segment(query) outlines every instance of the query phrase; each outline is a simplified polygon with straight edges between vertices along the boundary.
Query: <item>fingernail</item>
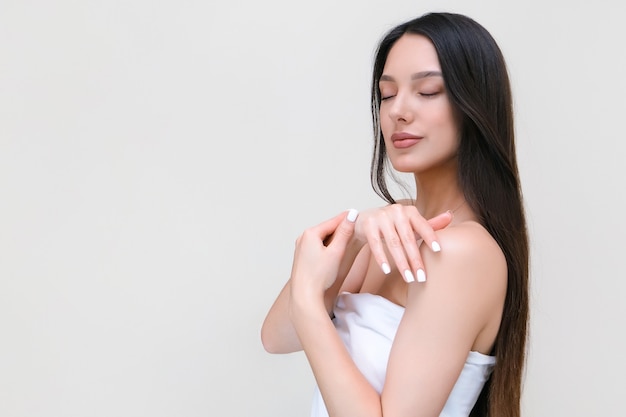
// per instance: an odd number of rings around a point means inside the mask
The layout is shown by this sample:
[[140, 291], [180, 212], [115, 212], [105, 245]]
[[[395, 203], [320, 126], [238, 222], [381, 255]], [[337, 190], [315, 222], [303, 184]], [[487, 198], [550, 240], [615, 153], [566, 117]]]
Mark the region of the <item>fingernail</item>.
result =
[[347, 220], [350, 222], [355, 222], [357, 217], [359, 213], [358, 210], [354, 209], [350, 209], [347, 216]]
[[391, 268], [390, 267], [387, 263], [383, 263], [381, 266], [382, 270], [383, 270], [384, 274], [389, 274], [391, 272]]
[[411, 283], [411, 282], [415, 281], [415, 279], [413, 275], [410, 270], [405, 270], [404, 275], [405, 280], [407, 283]]
[[420, 282], [424, 282], [426, 281], [426, 277], [425, 273], [423, 269], [418, 269], [417, 272], [417, 281]]
[[432, 245], [432, 250], [435, 252], [440, 252], [441, 248], [438, 242], [437, 241], [433, 241], [431, 247]]

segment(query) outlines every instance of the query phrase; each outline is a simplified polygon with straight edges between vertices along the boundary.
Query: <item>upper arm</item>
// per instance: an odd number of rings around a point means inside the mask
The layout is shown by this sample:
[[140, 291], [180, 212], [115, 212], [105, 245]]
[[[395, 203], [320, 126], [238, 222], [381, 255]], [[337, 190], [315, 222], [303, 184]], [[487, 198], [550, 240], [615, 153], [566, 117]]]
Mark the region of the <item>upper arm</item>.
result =
[[499, 320], [506, 290], [506, 263], [499, 247], [481, 226], [469, 225], [439, 231], [438, 236], [442, 249], [438, 254], [426, 249], [420, 249], [428, 273], [427, 282], [409, 284], [406, 307], [391, 350], [382, 398], [383, 410], [394, 416], [415, 415], [439, 415], [459, 375], [479, 333], [495, 317]]

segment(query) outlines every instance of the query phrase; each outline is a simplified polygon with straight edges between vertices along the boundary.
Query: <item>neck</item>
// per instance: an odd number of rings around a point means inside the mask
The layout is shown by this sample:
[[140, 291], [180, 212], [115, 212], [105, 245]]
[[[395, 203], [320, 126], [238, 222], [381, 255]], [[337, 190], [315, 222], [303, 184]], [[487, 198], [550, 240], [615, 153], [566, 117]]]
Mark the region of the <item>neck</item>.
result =
[[441, 169], [431, 170], [423, 173], [415, 174], [416, 194], [416, 200], [415, 204], [422, 215], [427, 219], [431, 218], [446, 211], [455, 212], [460, 209], [465, 205], [465, 199], [462, 191], [458, 183], [456, 161], [453, 161], [454, 167], [441, 167]]

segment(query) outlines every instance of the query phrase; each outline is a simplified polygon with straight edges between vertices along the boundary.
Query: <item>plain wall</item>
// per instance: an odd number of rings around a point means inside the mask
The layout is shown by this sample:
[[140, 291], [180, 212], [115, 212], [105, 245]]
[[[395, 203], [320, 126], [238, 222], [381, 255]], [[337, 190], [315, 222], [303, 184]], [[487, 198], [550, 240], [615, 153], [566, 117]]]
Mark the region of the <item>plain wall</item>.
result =
[[383, 204], [369, 186], [369, 162], [372, 143], [369, 104], [370, 73], [375, 43], [393, 25], [431, 10], [465, 13], [482, 23], [498, 41], [508, 62], [514, 90], [519, 161], [532, 244], [532, 292], [530, 344], [523, 400], [524, 416], [618, 415], [625, 384], [624, 234], [624, 106], [626, 68], [624, 14], [618, 1], [380, 1], [150, 1], [146, 0], [4, 1], [0, 5], [0, 417], [64, 416], [307, 416], [314, 382], [303, 354], [271, 355], [263, 351], [258, 334], [264, 315], [288, 276], [294, 241], [302, 230], [350, 207], [362, 209]]

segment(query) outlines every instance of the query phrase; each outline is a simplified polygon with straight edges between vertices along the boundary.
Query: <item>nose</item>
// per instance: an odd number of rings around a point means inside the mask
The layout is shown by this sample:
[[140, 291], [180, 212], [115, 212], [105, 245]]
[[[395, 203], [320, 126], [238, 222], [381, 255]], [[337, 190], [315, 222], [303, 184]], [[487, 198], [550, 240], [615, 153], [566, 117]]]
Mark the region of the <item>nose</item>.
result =
[[398, 93], [394, 98], [389, 111], [389, 116], [394, 122], [411, 123], [413, 120], [414, 115], [410, 103], [409, 97], [405, 96], [407, 95]]

